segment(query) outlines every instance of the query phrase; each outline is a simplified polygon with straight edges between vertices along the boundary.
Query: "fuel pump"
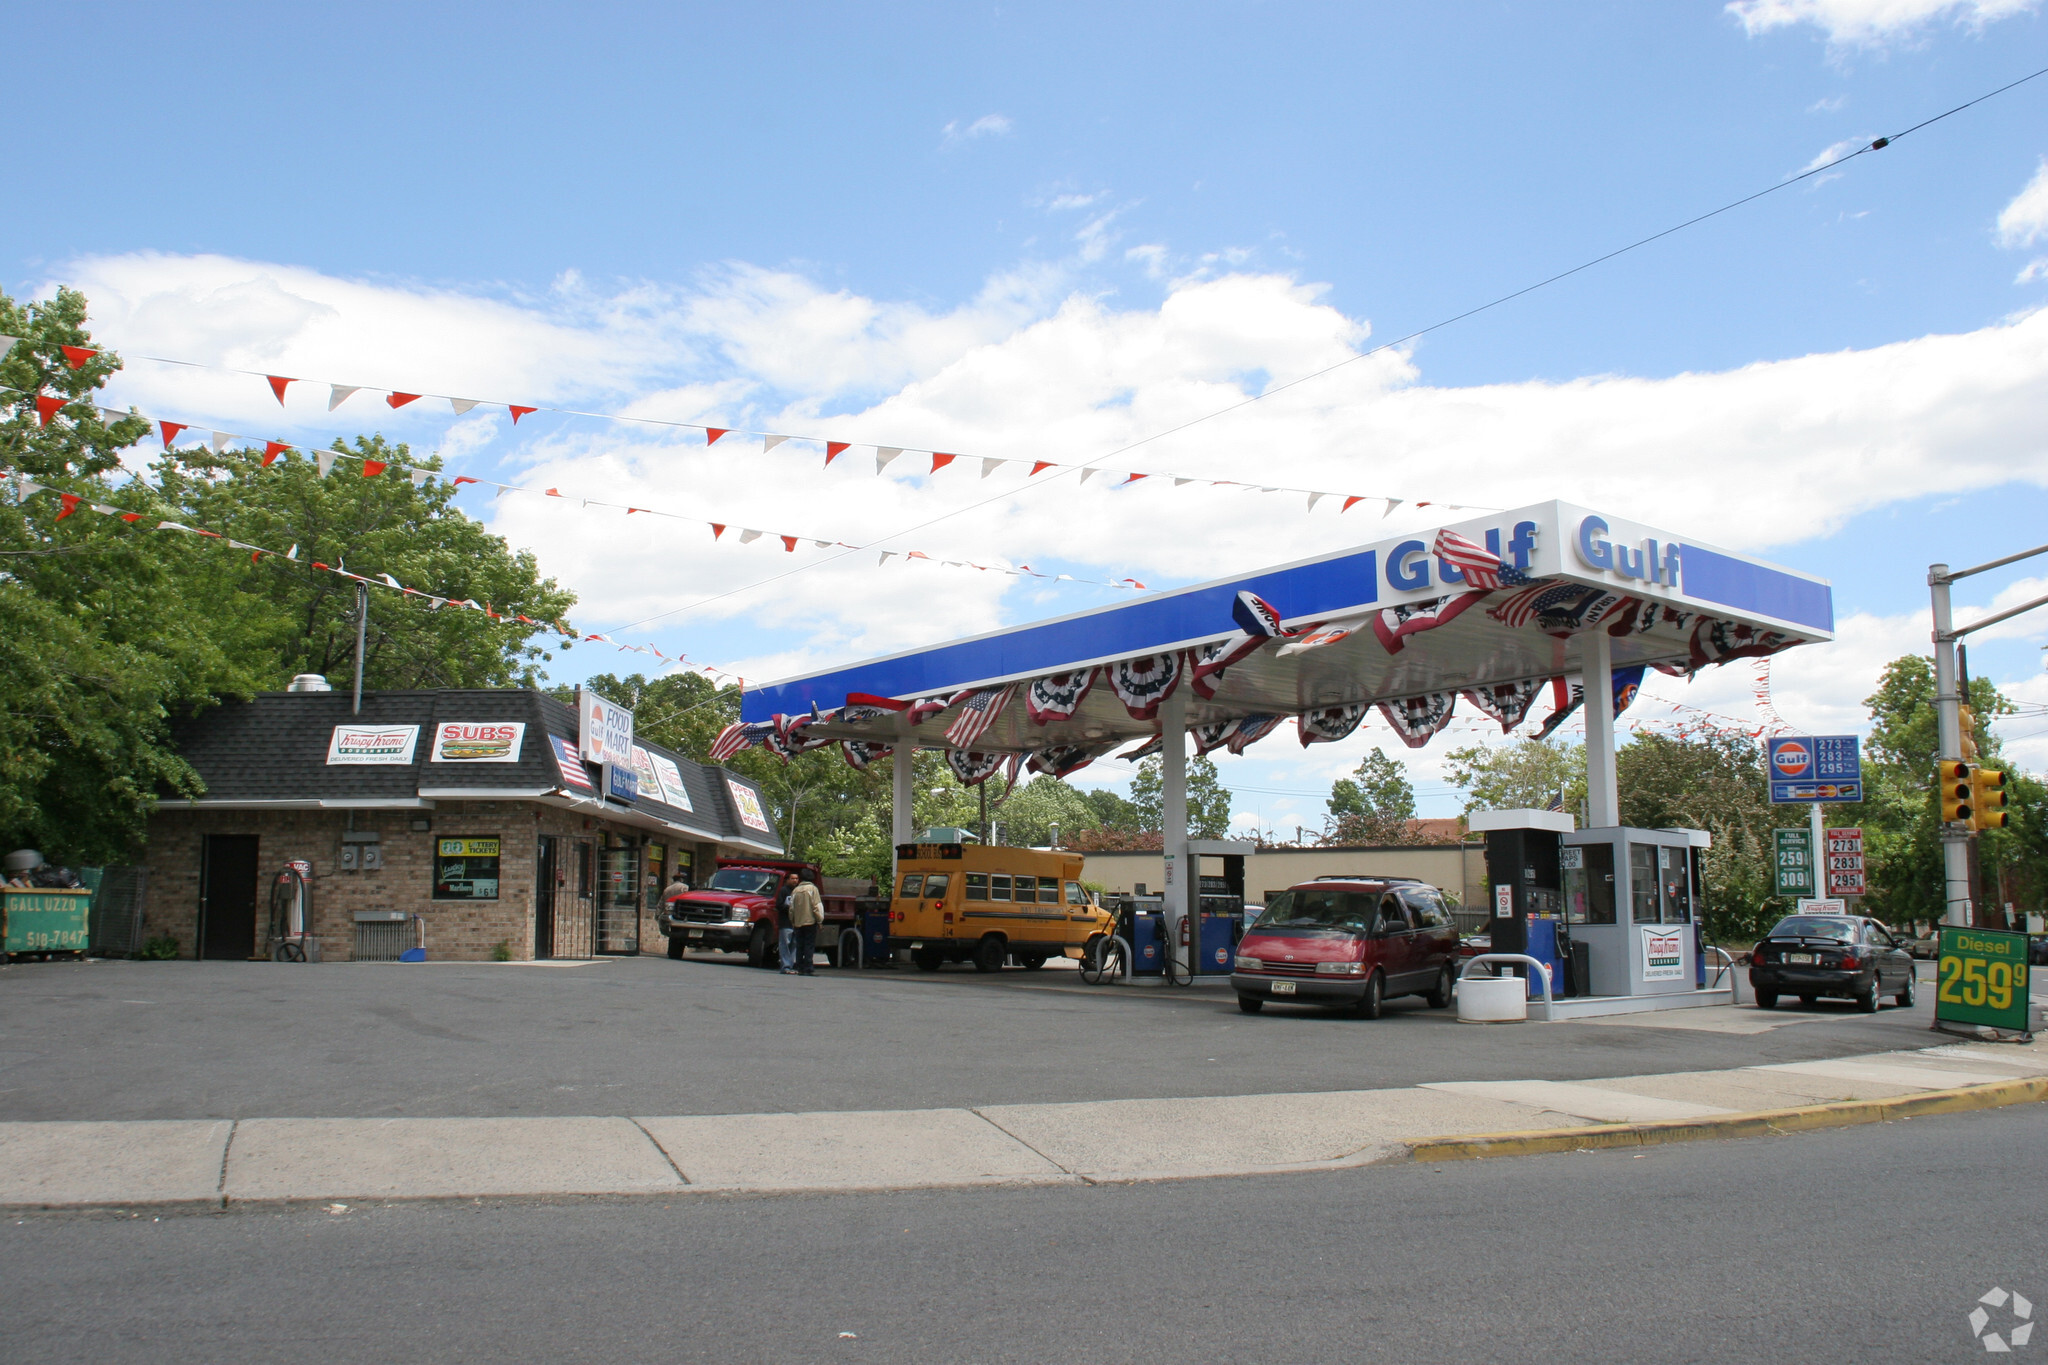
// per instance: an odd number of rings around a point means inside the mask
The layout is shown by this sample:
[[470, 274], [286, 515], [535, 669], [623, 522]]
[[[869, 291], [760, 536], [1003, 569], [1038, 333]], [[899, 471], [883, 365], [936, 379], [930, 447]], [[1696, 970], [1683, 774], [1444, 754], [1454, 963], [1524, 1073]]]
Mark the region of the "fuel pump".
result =
[[1574, 818], [1566, 813], [1525, 809], [1473, 813], [1467, 827], [1486, 836], [1486, 860], [1490, 893], [1490, 951], [1527, 954], [1549, 967], [1552, 993], [1559, 996], [1570, 994], [1572, 944], [1561, 915], [1563, 903], [1560, 855], [1563, 836], [1576, 828]]

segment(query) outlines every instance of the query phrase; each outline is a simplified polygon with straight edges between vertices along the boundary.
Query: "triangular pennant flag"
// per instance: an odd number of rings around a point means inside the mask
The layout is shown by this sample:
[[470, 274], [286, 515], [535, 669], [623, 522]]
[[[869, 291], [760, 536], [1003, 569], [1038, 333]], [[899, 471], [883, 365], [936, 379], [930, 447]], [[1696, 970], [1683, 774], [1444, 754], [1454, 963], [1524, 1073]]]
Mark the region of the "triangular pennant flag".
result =
[[1194, 482], [1194, 480], [1190, 478], [1175, 476], [1173, 482], [1175, 487], [1182, 487], [1189, 483]]
[[359, 390], [361, 386], [330, 384], [330, 391], [329, 412], [334, 411], [342, 403]]
[[780, 435], [765, 435], [762, 437], [764, 454], [771, 451], [790, 438]]
[[510, 415], [515, 427], [522, 416], [532, 413], [538, 409], [530, 406], [508, 405]]
[[1079, 482], [1084, 485], [1092, 477], [1099, 471], [1091, 467], [1082, 469]]
[[931, 473], [935, 474], [958, 458], [955, 454], [933, 452], [932, 459]]
[[1329, 495], [1318, 492], [1312, 492], [1308, 495], [1307, 506], [1307, 510], [1312, 511], [1316, 505], [1318, 501]]
[[0, 359], [4, 359], [11, 350], [13, 346], [19, 342], [21, 338], [13, 336], [0, 335]]
[[121, 514], [123, 520], [132, 523], [140, 520], [143, 514], [138, 512], [130, 512]]
[[761, 537], [763, 532], [753, 529], [742, 529], [738, 540], [743, 544], [749, 543]]
[[877, 474], [883, 472], [892, 461], [902, 454], [902, 450], [898, 448], [877, 447]]
[[99, 353], [93, 349], [61, 344], [59, 348], [72, 370], [81, 369]]
[[451, 409], [457, 415], [465, 414], [477, 406], [478, 400], [473, 400], [457, 398], [450, 398]]
[[34, 399], [34, 405], [37, 411], [39, 425], [46, 426], [51, 418], [64, 406], [67, 400], [59, 395], [51, 395], [37, 394]]
[[828, 467], [834, 458], [839, 454], [850, 448], [850, 443], [827, 441], [825, 462]]
[[793, 553], [796, 547], [798, 537], [787, 535], [779, 535], [779, 539], [784, 543], [785, 551]]
[[731, 429], [706, 427], [706, 443], [707, 447], [715, 443]]
[[108, 515], [110, 516], [119, 515], [119, 509], [111, 506], [100, 504], [90, 504], [92, 510], [103, 515]]
[[365, 458], [362, 463], [361, 472], [364, 477], [375, 477], [382, 474], [388, 466], [386, 462], [372, 460]]
[[1129, 473], [1123, 485], [1127, 486], [1150, 476], [1143, 473]]
[[263, 466], [268, 467], [282, 454], [292, 448], [288, 444], [276, 441], [266, 441], [261, 460]]
[[382, 581], [390, 587], [403, 590], [403, 586], [391, 575], [386, 572], [379, 575]]
[[416, 489], [422, 487], [430, 476], [430, 471], [414, 469], [407, 472], [411, 482]]
[[418, 399], [422, 395], [400, 392], [392, 392], [387, 395], [386, 401], [389, 407], [395, 409], [400, 408]]
[[1009, 461], [1001, 458], [983, 458], [982, 463], [982, 476], [985, 480], [997, 469]]
[[559, 498], [564, 496], [555, 488], [551, 487], [545, 490], [545, 496], [555, 497]]
[[1390, 517], [1391, 513], [1400, 505], [1403, 500], [1389, 498], [1387, 500], [1387, 506], [1383, 514], [1383, 519]]
[[82, 499], [77, 495], [60, 492], [59, 496], [62, 504], [62, 509], [55, 520], [61, 520], [69, 516], [75, 511]]
[[885, 565], [888, 559], [900, 552], [894, 552], [883, 551], [879, 553], [878, 566]]
[[210, 444], [213, 451], [219, 453], [225, 450], [235, 439], [234, 434], [218, 431], [212, 431], [210, 438]]
[[452, 481], [452, 485], [458, 487], [464, 484], [475, 484], [481, 482], [477, 479], [470, 476], [458, 476]]
[[1339, 513], [1347, 512], [1356, 504], [1365, 498], [1361, 495], [1352, 495], [1345, 498], [1342, 506]]
[[714, 541], [720, 539], [727, 528], [725, 524], [713, 523], [709, 523], [714, 535]]
[[316, 454], [316, 462], [319, 477], [324, 479], [330, 472], [337, 458], [334, 452], [323, 450]]
[[514, 486], [498, 484], [496, 484], [497, 491], [494, 495], [494, 498], [501, 498], [506, 494], [513, 491], [521, 491]]
[[1033, 477], [1046, 469], [1055, 467], [1054, 462], [1044, 461], [1034, 461], [1029, 477]]
[[288, 385], [295, 382], [294, 378], [270, 375], [266, 376], [268, 383], [281, 407], [285, 405], [285, 392]]
[[822, 549], [832, 547], [833, 543], [825, 540], [813, 540], [814, 547]]

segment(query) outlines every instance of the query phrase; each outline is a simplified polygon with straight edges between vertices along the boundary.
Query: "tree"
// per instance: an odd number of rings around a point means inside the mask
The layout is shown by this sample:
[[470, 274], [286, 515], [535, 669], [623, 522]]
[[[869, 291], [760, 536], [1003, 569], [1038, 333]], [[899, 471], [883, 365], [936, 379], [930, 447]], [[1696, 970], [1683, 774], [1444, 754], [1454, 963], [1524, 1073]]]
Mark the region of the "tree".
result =
[[1445, 758], [1446, 779], [1453, 785], [1468, 792], [1464, 811], [1531, 808], [1548, 809], [1562, 796], [1565, 811], [1578, 811], [1585, 795], [1585, 756], [1583, 747], [1525, 737], [1512, 745], [1474, 745], [1450, 751]]
[[1137, 807], [1116, 792], [1106, 788], [1095, 788], [1081, 792], [1082, 798], [1095, 816], [1097, 828], [1104, 830], [1128, 833], [1138, 831], [1142, 826], [1143, 818]]
[[[1225, 838], [1230, 824], [1231, 792], [1222, 786], [1214, 762], [1205, 756], [1189, 759], [1186, 772], [1187, 819], [1191, 837], [1213, 839]], [[1163, 773], [1161, 756], [1155, 755], [1142, 760], [1132, 779], [1130, 803], [1135, 809], [1142, 828], [1148, 831], [1163, 831]]]
[[1411, 838], [1408, 825], [1415, 815], [1414, 795], [1403, 765], [1376, 747], [1357, 765], [1352, 778], [1338, 779], [1332, 786], [1322, 843], [1327, 844], [1384, 844], [1406, 842]]
[[1076, 788], [1050, 774], [1040, 774], [1005, 799], [997, 817], [1004, 843], [1016, 846], [1045, 847], [1052, 843], [1053, 828], [1057, 826], [1062, 842], [1098, 828], [1102, 823], [1090, 801]]

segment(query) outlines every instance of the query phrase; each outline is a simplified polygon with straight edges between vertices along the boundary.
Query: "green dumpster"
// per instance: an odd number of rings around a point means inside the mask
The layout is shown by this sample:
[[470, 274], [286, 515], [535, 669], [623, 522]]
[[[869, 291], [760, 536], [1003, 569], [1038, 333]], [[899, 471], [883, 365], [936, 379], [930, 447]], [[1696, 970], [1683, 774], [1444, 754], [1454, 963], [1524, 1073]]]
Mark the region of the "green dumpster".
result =
[[83, 955], [88, 946], [90, 909], [93, 892], [83, 889], [32, 889], [8, 888], [0, 893], [0, 949], [9, 959], [28, 954], [70, 953]]

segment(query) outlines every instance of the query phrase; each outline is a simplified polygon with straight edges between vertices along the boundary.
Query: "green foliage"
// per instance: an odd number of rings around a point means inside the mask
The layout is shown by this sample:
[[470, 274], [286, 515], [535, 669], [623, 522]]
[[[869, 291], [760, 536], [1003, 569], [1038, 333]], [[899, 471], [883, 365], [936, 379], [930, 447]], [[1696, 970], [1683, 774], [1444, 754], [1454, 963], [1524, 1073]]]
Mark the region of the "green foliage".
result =
[[163, 933], [147, 938], [135, 954], [136, 958], [146, 960], [176, 960], [179, 956], [179, 943], [176, 937], [168, 933]]
[[1683, 739], [1639, 731], [1616, 752], [1620, 822], [1628, 827], [1701, 829], [1713, 835], [1703, 860], [1705, 927], [1709, 939], [1737, 942], [1756, 938], [1791, 905], [1772, 898], [1772, 829], [1784, 821], [1784, 808], [1770, 805], [1762, 747], [1744, 735]]
[[1329, 845], [1388, 844], [1410, 841], [1408, 823], [1415, 815], [1414, 793], [1403, 764], [1376, 747], [1358, 765], [1352, 778], [1339, 779], [1332, 785], [1322, 842]]
[[501, 939], [493, 944], [491, 951], [491, 960], [495, 962], [511, 962], [513, 958], [509, 941]]
[[1073, 837], [1098, 828], [1102, 822], [1085, 794], [1057, 777], [1041, 774], [1023, 784], [1003, 801], [997, 818], [1003, 842], [1012, 846], [1045, 847], [1052, 843], [1053, 827], [1057, 825], [1062, 844]]
[[[1190, 837], [1213, 839], [1225, 838], [1230, 824], [1231, 792], [1222, 786], [1214, 762], [1206, 757], [1195, 757], [1188, 760], [1186, 782], [1187, 818]], [[1139, 769], [1132, 779], [1130, 803], [1135, 809], [1142, 828], [1149, 831], [1163, 831], [1163, 781], [1161, 756], [1156, 755], [1140, 760]]]
[[1526, 738], [1508, 746], [1473, 745], [1450, 751], [1445, 757], [1446, 781], [1468, 793], [1463, 811], [1506, 809], [1547, 809], [1563, 794], [1565, 810], [1576, 812], [1585, 798], [1586, 762], [1583, 746]]
[[1107, 788], [1096, 788], [1081, 792], [1082, 798], [1094, 815], [1098, 829], [1126, 833], [1138, 832], [1143, 827], [1143, 815], [1130, 800]]

